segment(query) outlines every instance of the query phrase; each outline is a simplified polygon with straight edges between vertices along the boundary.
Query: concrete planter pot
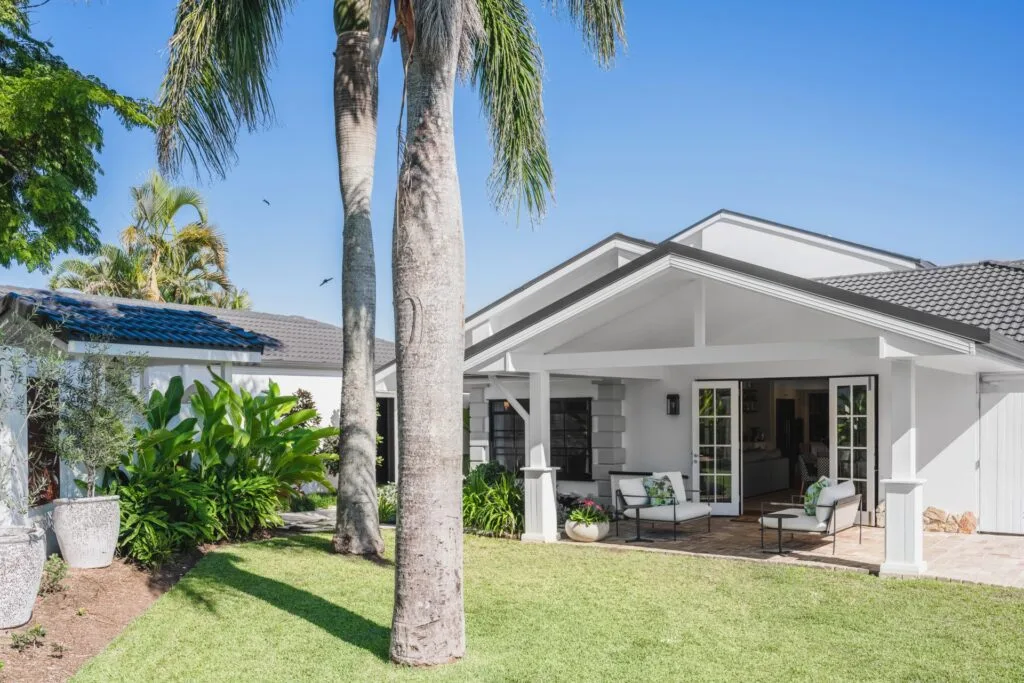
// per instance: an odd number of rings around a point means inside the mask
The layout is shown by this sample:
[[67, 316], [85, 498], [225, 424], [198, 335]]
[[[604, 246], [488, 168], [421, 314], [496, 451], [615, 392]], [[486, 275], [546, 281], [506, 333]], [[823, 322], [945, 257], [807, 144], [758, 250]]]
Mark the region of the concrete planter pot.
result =
[[567, 520], [564, 527], [566, 535], [571, 539], [578, 542], [594, 542], [602, 540], [607, 536], [610, 530], [610, 522], [600, 522], [596, 524], [587, 524], [575, 522]]
[[92, 498], [60, 499], [53, 501], [53, 527], [63, 558], [72, 568], [99, 568], [109, 566], [112, 561], [119, 532], [119, 496], [101, 496]]
[[37, 527], [1, 527], [0, 532], [0, 629], [14, 628], [23, 625], [30, 620], [41, 579], [45, 557], [45, 533]]

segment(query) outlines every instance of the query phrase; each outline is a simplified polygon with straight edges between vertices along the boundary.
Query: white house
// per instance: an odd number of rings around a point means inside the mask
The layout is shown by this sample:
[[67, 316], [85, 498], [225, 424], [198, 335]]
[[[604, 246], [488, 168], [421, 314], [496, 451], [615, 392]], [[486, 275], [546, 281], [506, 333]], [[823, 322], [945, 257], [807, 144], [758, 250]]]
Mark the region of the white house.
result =
[[[48, 331], [72, 359], [99, 338], [105, 351], [112, 354], [132, 353], [145, 356], [148, 364], [140, 381], [143, 388], [165, 388], [169, 379], [180, 374], [188, 387], [196, 380], [208, 382], [211, 371], [252, 393], [265, 390], [273, 379], [286, 395], [301, 389], [309, 391], [325, 423], [332, 418], [340, 403], [342, 352], [342, 331], [339, 327], [304, 317], [171, 304], [34, 289], [0, 287], [0, 326], [9, 316], [18, 316]], [[46, 515], [49, 506], [44, 503], [57, 495], [72, 496], [79, 494], [72, 473], [57, 461], [38, 427], [15, 413], [5, 415], [0, 440], [0, 460], [15, 464], [13, 475], [0, 478], [16, 491], [29, 491], [29, 477], [54, 482], [28, 516], [34, 519]], [[394, 399], [382, 396], [378, 432], [384, 437], [378, 448], [384, 464], [378, 470], [379, 481], [394, 481]], [[394, 359], [394, 344], [378, 338], [375, 350], [378, 366]], [[15, 515], [0, 509], [0, 523]]]
[[[863, 519], [886, 527], [885, 573], [924, 572], [922, 512], [930, 506], [957, 514], [972, 513], [986, 532], [1024, 532], [1024, 262], [987, 262], [941, 267], [922, 260], [723, 210], [656, 244], [615, 233], [465, 319], [465, 390], [471, 418], [470, 453], [473, 464], [493, 460], [524, 472], [527, 500], [526, 539], [548, 541], [557, 539], [555, 491], [573, 491], [611, 498], [615, 471], [682, 470], [718, 515], [737, 515], [751, 496], [800, 485], [797, 452], [821, 453], [819, 473], [853, 482], [864, 497]], [[378, 391], [395, 391], [394, 363], [377, 370]]]

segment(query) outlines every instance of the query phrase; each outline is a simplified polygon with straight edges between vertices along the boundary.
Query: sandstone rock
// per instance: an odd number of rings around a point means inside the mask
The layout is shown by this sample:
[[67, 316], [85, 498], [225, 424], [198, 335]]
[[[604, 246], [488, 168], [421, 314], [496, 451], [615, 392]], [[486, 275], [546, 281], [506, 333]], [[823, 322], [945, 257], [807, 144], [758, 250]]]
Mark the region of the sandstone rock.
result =
[[960, 533], [970, 534], [975, 532], [977, 528], [977, 519], [973, 512], [968, 511], [962, 515], [959, 521], [959, 529]]
[[923, 516], [925, 525], [944, 525], [947, 515], [944, 510], [934, 507], [928, 507], [924, 512]]
[[883, 499], [876, 507], [876, 511], [875, 518], [876, 526], [881, 527], [885, 527], [886, 515], [886, 509], [885, 502]]

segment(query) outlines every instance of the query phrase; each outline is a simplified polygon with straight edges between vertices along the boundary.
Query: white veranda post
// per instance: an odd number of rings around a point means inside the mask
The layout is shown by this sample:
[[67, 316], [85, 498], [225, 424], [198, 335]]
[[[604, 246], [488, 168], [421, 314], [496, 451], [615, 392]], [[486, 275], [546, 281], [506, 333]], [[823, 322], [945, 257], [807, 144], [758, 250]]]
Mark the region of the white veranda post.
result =
[[523, 468], [525, 493], [525, 527], [522, 541], [543, 542], [554, 542], [558, 540], [556, 493], [556, 468], [551, 467], [550, 416], [550, 373], [546, 371], [530, 372], [529, 389], [530, 404], [527, 428], [528, 440], [527, 465]]
[[917, 477], [916, 410], [916, 378], [913, 360], [891, 360], [890, 388], [891, 392], [892, 472], [891, 478], [882, 481], [886, 505], [885, 560], [881, 567], [882, 574], [921, 574], [928, 568], [923, 557], [923, 486], [925, 481]]

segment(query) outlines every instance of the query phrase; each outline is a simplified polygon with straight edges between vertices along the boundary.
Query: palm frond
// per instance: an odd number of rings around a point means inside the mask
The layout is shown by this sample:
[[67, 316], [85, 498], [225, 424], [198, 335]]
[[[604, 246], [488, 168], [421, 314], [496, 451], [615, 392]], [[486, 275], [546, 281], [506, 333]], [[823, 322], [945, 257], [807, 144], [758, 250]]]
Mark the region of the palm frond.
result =
[[369, 29], [370, 19], [370, 0], [333, 0], [333, 17], [336, 34], [352, 31], [365, 31]]
[[576, 28], [580, 31], [586, 45], [602, 68], [607, 68], [611, 66], [620, 48], [624, 49], [626, 45], [625, 14], [622, 0], [550, 0], [552, 8], [556, 14], [560, 11], [565, 11]]
[[186, 160], [198, 171], [201, 167], [222, 177], [236, 158], [234, 147], [239, 128], [245, 126], [252, 130], [273, 120], [273, 107], [269, 91], [269, 72], [273, 62], [285, 15], [291, 9], [294, 0], [179, 0], [173, 35], [169, 42], [169, 60], [159, 99], [161, 114], [157, 136], [158, 158], [161, 167], [175, 173]]
[[527, 9], [522, 0], [479, 0], [479, 9], [484, 31], [482, 39], [477, 43], [472, 78], [489, 121], [493, 163], [489, 184], [493, 202], [499, 210], [507, 212], [524, 206], [532, 219], [540, 219], [546, 210], [547, 198], [553, 191], [553, 174], [545, 138], [542, 93], [543, 66], [541, 50]]

